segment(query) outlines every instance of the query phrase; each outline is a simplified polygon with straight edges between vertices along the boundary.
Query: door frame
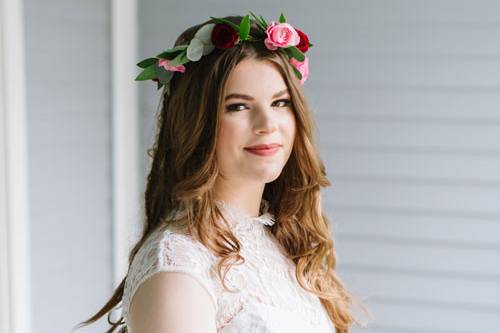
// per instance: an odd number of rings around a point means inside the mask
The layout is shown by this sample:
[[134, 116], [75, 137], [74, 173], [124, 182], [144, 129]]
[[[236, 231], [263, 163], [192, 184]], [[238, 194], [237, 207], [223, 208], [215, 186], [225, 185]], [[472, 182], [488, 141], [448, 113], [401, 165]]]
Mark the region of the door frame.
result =
[[23, 4], [22, 0], [0, 0], [0, 268], [0, 333], [31, 333], [31, 297], [30, 274], [28, 176], [26, 93], [24, 36]]

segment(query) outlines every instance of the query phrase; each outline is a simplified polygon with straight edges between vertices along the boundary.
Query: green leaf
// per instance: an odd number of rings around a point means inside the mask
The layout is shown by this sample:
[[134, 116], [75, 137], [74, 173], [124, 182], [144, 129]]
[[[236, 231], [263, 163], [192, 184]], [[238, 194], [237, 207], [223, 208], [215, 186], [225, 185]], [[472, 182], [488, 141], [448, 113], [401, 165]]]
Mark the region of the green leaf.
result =
[[249, 11], [253, 17], [254, 19], [254, 20], [258, 26], [259, 27], [260, 27], [264, 32], [267, 28], [263, 22], [262, 22], [260, 18], [256, 16], [253, 12]]
[[175, 47], [167, 50], [157, 55], [157, 58], [167, 59], [170, 60], [176, 57], [178, 54], [187, 49], [188, 45], [179, 45]]
[[152, 64], [143, 70], [135, 79], [136, 81], [140, 81], [149, 80], [155, 78], [156, 78], [156, 74], [155, 70], [156, 64]]
[[290, 56], [301, 62], [304, 61], [305, 57], [303, 53], [295, 46], [290, 46], [292, 47], [285, 48], [285, 49]]
[[240, 24], [239, 31], [239, 36], [241, 40], [246, 40], [248, 37], [250, 30], [250, 19], [248, 13], [242, 20]]
[[173, 77], [174, 73], [173, 71], [169, 71], [167, 70], [163, 67], [157, 66], [155, 69], [156, 74], [159, 81], [160, 82], [163, 84], [167, 84], [170, 80]]
[[185, 51], [183, 51], [177, 55], [174, 59], [170, 60], [170, 66], [175, 66], [182, 65], [190, 61], [188, 57], [187, 59], [187, 52]]
[[225, 19], [217, 18], [211, 16], [209, 17], [218, 23], [223, 24], [227, 24], [234, 28], [238, 33], [240, 28], [240, 27], [234, 23], [230, 21]]
[[186, 44], [181, 44], [183, 45], [178, 45], [174, 47], [167, 50], [165, 51], [169, 51], [173, 52], [181, 50], [179, 51], [181, 51], [187, 48], [189, 46]]
[[286, 19], [284, 15], [283, 14], [282, 12], [279, 18], [279, 22], [282, 23], [286, 23]]
[[312, 47], [315, 46], [311, 43], [309, 43], [309, 47]]
[[269, 27], [269, 25], [264, 18], [260, 15], [260, 17], [262, 21], [262, 22], [266, 27], [266, 29], [268, 25]]
[[158, 59], [156, 58], [148, 58], [141, 61], [142, 62], [137, 63], [137, 67], [138, 66], [142, 68], [146, 68], [153, 64], [157, 62]]
[[256, 23], [261, 29], [261, 30], [265, 31], [267, 28], [266, 24], [261, 20], [262, 19], [253, 13], [254, 12], [249, 11], [253, 17]]
[[249, 10], [250, 15], [252, 15], [253, 19], [257, 25], [261, 30], [266, 30], [266, 26], [265, 28], [262, 23], [258, 17], [254, 13], [253, 14], [251, 10]]
[[295, 74], [298, 78], [300, 80], [302, 79], [302, 75], [298, 69], [294, 66], [292, 64], [293, 71], [294, 69]]

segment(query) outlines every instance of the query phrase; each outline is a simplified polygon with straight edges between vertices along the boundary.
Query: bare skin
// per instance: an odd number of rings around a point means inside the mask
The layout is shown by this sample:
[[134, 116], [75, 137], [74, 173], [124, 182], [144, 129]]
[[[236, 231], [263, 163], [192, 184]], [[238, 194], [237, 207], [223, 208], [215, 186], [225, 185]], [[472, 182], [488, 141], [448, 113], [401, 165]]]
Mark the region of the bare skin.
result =
[[[224, 97], [234, 94], [241, 94], [248, 95], [252, 100], [236, 97], [224, 101], [219, 134], [216, 147], [217, 160], [221, 173], [217, 179], [214, 190], [217, 197], [242, 210], [251, 216], [258, 216], [262, 195], [266, 183], [274, 181], [279, 176], [291, 153], [295, 134], [295, 119], [286, 84], [278, 71], [271, 62], [247, 59], [238, 64], [229, 77]], [[283, 144], [277, 153], [272, 156], [259, 156], [248, 152], [244, 148], [252, 145], [275, 143]], [[283, 91], [281, 95], [275, 95]]]

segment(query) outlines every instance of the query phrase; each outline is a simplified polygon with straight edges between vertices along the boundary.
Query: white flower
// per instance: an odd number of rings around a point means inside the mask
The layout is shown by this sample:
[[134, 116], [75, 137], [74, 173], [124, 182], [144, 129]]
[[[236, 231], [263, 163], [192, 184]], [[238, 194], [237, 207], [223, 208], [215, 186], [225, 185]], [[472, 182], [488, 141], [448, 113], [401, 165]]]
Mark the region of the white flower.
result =
[[193, 38], [190, 42], [190, 43], [187, 49], [187, 58], [192, 61], [197, 61], [201, 58], [203, 51], [203, 44], [199, 39], [195, 38]]
[[200, 40], [205, 44], [212, 44], [211, 41], [211, 36], [213, 29], [215, 26], [215, 24], [207, 24], [203, 26], [195, 33], [194, 39], [195, 38], [196, 38]]
[[215, 24], [206, 24], [199, 29], [196, 33], [192, 40], [191, 40], [187, 49], [187, 58], [192, 61], [198, 61], [202, 56], [210, 53], [215, 48], [211, 41], [211, 36], [213, 28], [214, 28]]

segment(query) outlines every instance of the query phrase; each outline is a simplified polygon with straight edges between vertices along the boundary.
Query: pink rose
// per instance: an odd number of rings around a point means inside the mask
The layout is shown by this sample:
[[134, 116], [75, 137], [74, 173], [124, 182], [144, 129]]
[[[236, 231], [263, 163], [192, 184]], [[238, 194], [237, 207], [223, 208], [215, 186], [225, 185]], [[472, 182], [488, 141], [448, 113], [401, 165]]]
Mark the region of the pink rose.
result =
[[303, 85], [307, 78], [309, 73], [308, 64], [308, 59], [306, 56], [303, 62], [300, 62], [294, 58], [290, 58], [289, 62], [301, 73], [302, 77], [300, 81], [301, 85], [302, 83]]
[[275, 50], [279, 47], [296, 46], [300, 41], [300, 37], [296, 30], [288, 23], [283, 23], [273, 22], [267, 27], [266, 31], [267, 37], [264, 41], [267, 48], [271, 50]]
[[158, 64], [159, 67], [164, 67], [166, 70], [175, 72], [175, 71], [184, 73], [185, 71], [185, 66], [183, 65], [174, 66], [170, 66], [170, 61], [167, 59], [159, 59]]

